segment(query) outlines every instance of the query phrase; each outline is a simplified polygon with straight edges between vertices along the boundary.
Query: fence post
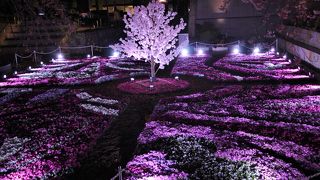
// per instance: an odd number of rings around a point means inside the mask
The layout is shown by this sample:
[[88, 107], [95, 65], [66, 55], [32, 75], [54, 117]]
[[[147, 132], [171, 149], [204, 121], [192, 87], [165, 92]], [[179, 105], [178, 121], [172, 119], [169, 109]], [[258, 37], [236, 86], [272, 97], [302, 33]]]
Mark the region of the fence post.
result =
[[58, 50], [61, 55], [62, 50], [61, 52], [61, 47], [59, 45]]
[[238, 48], [240, 48], [240, 40], [238, 40], [237, 45], [238, 43]]
[[91, 56], [92, 58], [94, 54], [93, 51], [93, 45], [91, 45]]
[[276, 52], [279, 52], [279, 49], [278, 38], [276, 40]]
[[36, 51], [33, 51], [34, 57], [34, 62], [38, 62], [37, 61]]
[[16, 52], [15, 54], [15, 58], [16, 66], [18, 66], [18, 62], [17, 57], [18, 59]]
[[119, 180], [122, 180], [122, 170], [121, 166], [118, 167], [118, 171], [119, 175], [118, 173], [119, 177]]

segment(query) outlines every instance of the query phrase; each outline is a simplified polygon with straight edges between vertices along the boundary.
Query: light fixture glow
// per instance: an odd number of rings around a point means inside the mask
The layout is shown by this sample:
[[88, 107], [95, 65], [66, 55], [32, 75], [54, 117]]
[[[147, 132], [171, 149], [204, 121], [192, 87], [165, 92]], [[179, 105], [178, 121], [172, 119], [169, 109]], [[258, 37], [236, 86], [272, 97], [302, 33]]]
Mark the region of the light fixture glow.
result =
[[198, 49], [197, 52], [198, 57], [199, 56], [203, 56], [204, 54], [204, 53], [203, 49]]
[[232, 53], [235, 54], [239, 54], [240, 52], [239, 47], [238, 49], [237, 47], [233, 49]]
[[175, 76], [175, 80], [179, 80], [179, 76]]
[[152, 89], [153, 87], [154, 89], [154, 85], [153, 85], [148, 86]]
[[188, 49], [183, 49], [181, 52], [181, 56], [183, 57], [187, 57], [189, 54], [189, 53]]
[[285, 55], [284, 54], [283, 59], [287, 59], [287, 56]]
[[40, 64], [43, 65], [44, 64], [41, 60]]
[[14, 71], [14, 74], [17, 75], [19, 73], [16, 71]]
[[256, 47], [255, 47], [253, 51], [254, 54], [259, 54], [260, 52], [260, 48]]
[[7, 75], [3, 75], [3, 78], [6, 79], [7, 77]]
[[62, 54], [60, 52], [57, 57], [58, 59], [62, 60], [64, 58]]
[[270, 52], [274, 53], [275, 52], [275, 48], [273, 46], [270, 51]]
[[91, 55], [87, 54], [87, 58], [91, 58]]
[[134, 78], [130, 78], [131, 81], [134, 81], [136, 79]]
[[28, 67], [30, 71], [32, 68], [31, 66]]
[[116, 51], [114, 51], [112, 57], [114, 58], [118, 58], [120, 55], [120, 53]]
[[279, 55], [279, 52], [275, 53], [278, 55]]

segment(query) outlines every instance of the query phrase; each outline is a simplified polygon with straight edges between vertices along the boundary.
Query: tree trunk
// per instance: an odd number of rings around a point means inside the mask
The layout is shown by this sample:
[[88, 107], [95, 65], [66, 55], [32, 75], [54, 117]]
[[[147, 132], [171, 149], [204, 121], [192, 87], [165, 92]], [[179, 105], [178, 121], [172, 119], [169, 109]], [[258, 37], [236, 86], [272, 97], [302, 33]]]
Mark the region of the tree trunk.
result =
[[155, 63], [153, 59], [151, 61], [151, 74], [150, 81], [153, 82], [156, 80], [156, 77], [155, 74], [156, 76], [155, 71]]

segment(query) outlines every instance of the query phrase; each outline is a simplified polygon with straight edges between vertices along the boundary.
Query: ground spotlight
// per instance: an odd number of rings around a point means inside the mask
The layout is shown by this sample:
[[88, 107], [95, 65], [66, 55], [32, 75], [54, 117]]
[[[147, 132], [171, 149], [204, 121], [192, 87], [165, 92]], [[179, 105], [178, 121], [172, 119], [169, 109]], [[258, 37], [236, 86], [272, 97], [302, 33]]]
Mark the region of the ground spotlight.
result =
[[31, 70], [32, 68], [33, 67], [29, 66], [28, 69]]
[[270, 52], [274, 53], [275, 52], [275, 48], [273, 46], [270, 51]]
[[188, 49], [183, 49], [181, 52], [181, 56], [183, 57], [187, 57], [189, 54], [189, 53]]
[[204, 53], [203, 49], [198, 49], [197, 52], [197, 56], [203, 56], [204, 54]]
[[136, 79], [134, 78], [130, 78], [131, 81], [134, 81]]
[[259, 47], [255, 47], [253, 51], [254, 54], [259, 54], [260, 52], [260, 48]]
[[150, 85], [150, 87], [149, 85], [150, 89], [154, 88], [154, 85]]
[[179, 76], [175, 76], [175, 80], [179, 80]]
[[14, 71], [14, 74], [17, 75], [19, 73], [16, 71]]
[[283, 59], [287, 59], [287, 56], [285, 55], [284, 54]]
[[3, 75], [3, 78], [6, 79], [7, 77], [7, 75]]
[[120, 53], [116, 51], [114, 51], [112, 57], [114, 58], [118, 58], [120, 55]]
[[57, 57], [57, 58], [61, 60], [62, 59], [64, 58], [62, 54], [60, 52]]
[[87, 58], [91, 58], [91, 55], [87, 54]]
[[40, 64], [43, 65], [44, 64], [41, 60]]
[[239, 54], [240, 52], [239, 48], [237, 47], [233, 49], [232, 52], [234, 54]]
[[278, 52], [275, 54], [280, 55], [280, 53]]

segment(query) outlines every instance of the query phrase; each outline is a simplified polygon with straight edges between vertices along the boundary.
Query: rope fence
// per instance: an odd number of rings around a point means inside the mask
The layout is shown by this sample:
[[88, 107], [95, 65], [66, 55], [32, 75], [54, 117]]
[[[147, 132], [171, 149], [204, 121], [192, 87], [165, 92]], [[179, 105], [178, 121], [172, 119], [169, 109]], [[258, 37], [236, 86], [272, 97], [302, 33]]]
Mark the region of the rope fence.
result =
[[119, 180], [123, 180], [123, 173], [125, 170], [126, 169], [122, 169], [120, 165], [118, 168], [118, 172], [115, 176], [110, 179], [112, 180], [116, 180], [118, 177]]
[[231, 45], [235, 44], [239, 44], [241, 42], [239, 41], [233, 41], [235, 42], [225, 43], [214, 44], [199, 42], [195, 42], [188, 44], [190, 45], [194, 45], [194, 43], [197, 47], [199, 45], [210, 46], [217, 46], [218, 47]]
[[[195, 45], [196, 47], [197, 48], [202, 46], [209, 47], [207, 46], [212, 47], [226, 47], [232, 45], [238, 45], [239, 47], [243, 47], [249, 50], [254, 50], [254, 48], [248, 47], [246, 46], [238, 40], [239, 41], [236, 41], [228, 43], [211, 44], [210, 43], [194, 42], [189, 44], [189, 46], [191, 46]], [[274, 41], [270, 44], [268, 45], [264, 45], [263, 49], [264, 48], [269, 48], [273, 46], [274, 44], [276, 45], [276, 49], [278, 49], [277, 45], [278, 43], [278, 41], [276, 40]]]
[[59, 47], [58, 48], [53, 50], [49, 52], [44, 52], [32, 51], [34, 52], [30, 54], [25, 56], [20, 55], [16, 53], [15, 54], [15, 62], [17, 66], [18, 64], [18, 58], [23, 59], [27, 59], [33, 57], [33, 58], [36, 63], [37, 59], [37, 55], [49, 55], [57, 52], [62, 53], [64, 49], [65, 50], [72, 50], [83, 49], [90, 48], [91, 52], [91, 55], [93, 58], [94, 54], [94, 48], [101, 49], [111, 49], [111, 47], [107, 47], [92, 45], [88, 45], [86, 46], [81, 46]]
[[[69, 46], [61, 47], [59, 46], [58, 48], [53, 50], [49, 52], [44, 52], [32, 51], [34, 52], [30, 54], [25, 56], [20, 55], [16, 53], [15, 54], [15, 62], [17, 66], [18, 64], [18, 58], [22, 59], [26, 59], [31, 58], [33, 57], [33, 61], [37, 62], [37, 55], [49, 55], [57, 52], [62, 53], [64, 49], [65, 50], [73, 50], [90, 48], [91, 57], [95, 56], [94, 55], [94, 48], [99, 49], [112, 49], [111, 47], [107, 46], [108, 47], [103, 46], [91, 45], [88, 45], [84, 46], [73, 46], [67, 47]], [[204, 47], [202, 46], [209, 47], [226, 47], [232, 45], [237, 45], [240, 47], [241, 47], [245, 48], [249, 50], [253, 50], [255, 48], [251, 48], [244, 45], [238, 40], [239, 41], [235, 41], [227, 43], [212, 44], [208, 43], [200, 42], [193, 42], [188, 44], [188, 46], [195, 46], [195, 48]], [[264, 48], [269, 48], [275, 44], [276, 45], [276, 49], [278, 52], [278, 40], [273, 41], [270, 45], [266, 45], [269, 46]]]

